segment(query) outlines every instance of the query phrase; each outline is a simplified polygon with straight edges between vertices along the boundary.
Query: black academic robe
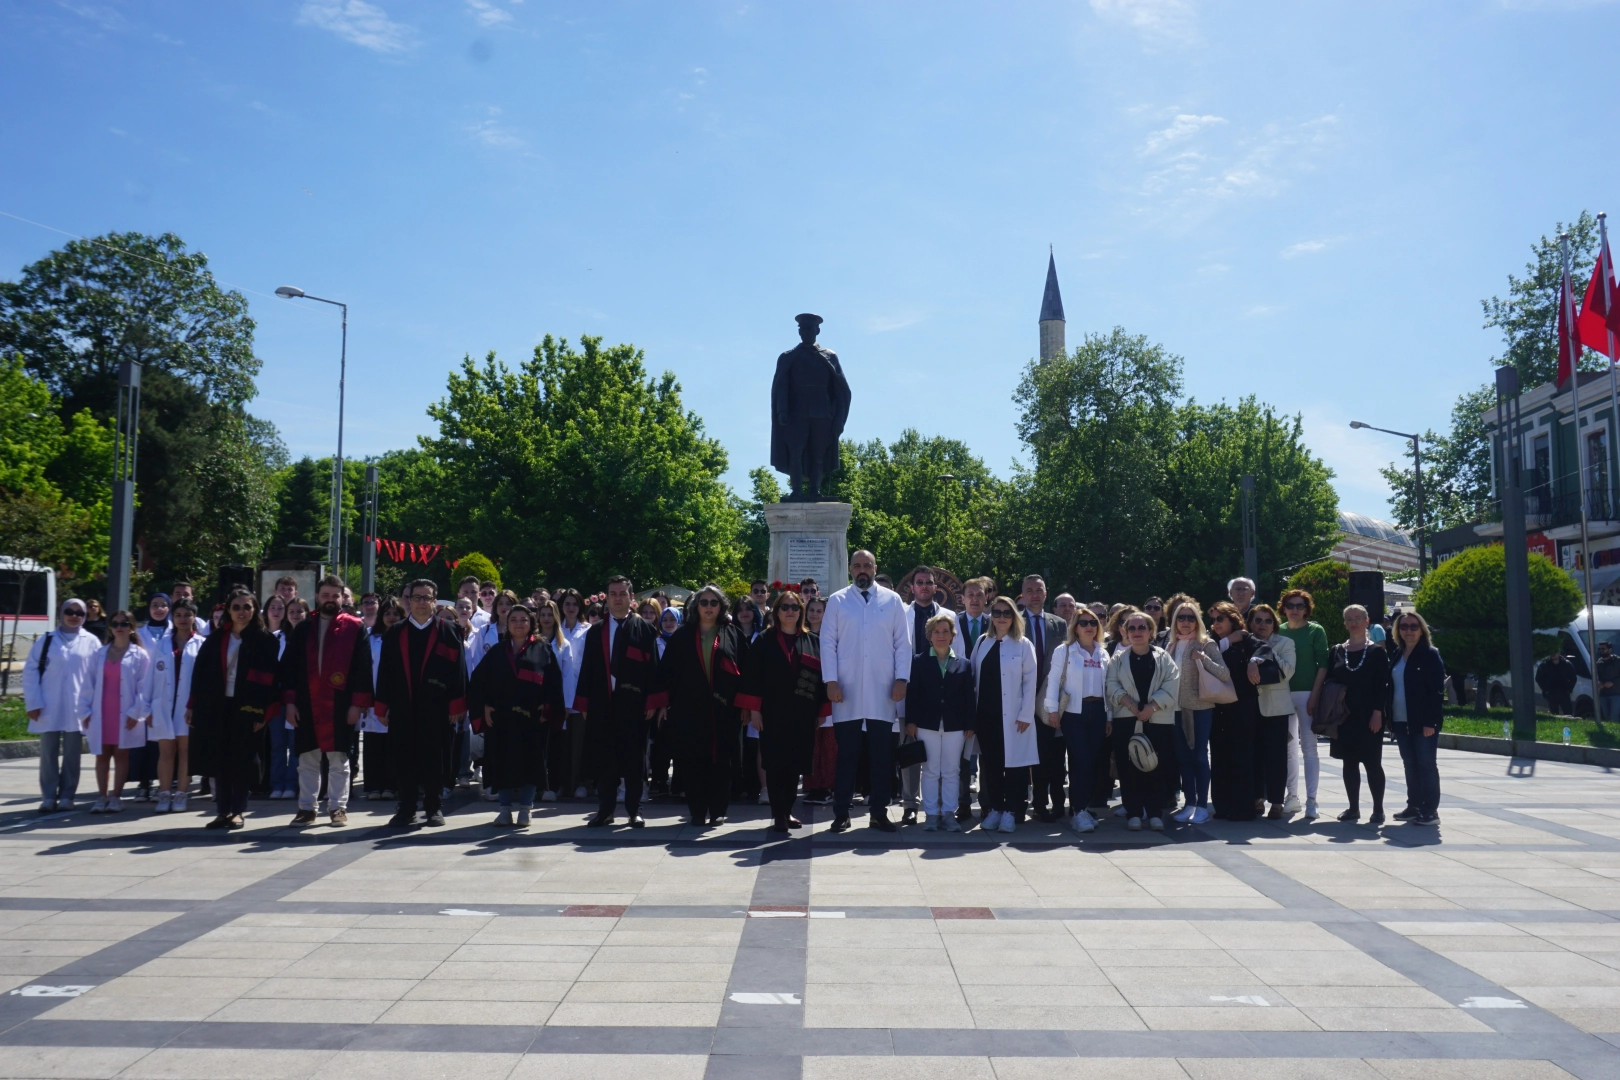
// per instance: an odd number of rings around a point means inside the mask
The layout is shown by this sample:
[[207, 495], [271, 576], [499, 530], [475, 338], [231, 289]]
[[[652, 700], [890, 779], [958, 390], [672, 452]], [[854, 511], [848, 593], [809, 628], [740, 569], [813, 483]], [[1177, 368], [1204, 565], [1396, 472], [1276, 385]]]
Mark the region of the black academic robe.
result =
[[388, 725], [389, 758], [394, 775], [402, 785], [418, 782], [437, 785], [445, 772], [449, 725], [467, 711], [466, 678], [462, 644], [453, 628], [436, 618], [423, 630], [406, 619], [388, 630], [384, 637], [374, 693], [374, 713]]
[[[560, 662], [553, 648], [538, 636], [516, 651], [510, 640], [504, 637], [481, 658], [470, 682], [469, 699], [475, 720], [481, 725], [484, 737], [483, 774], [485, 785], [496, 791], [544, 783], [546, 776], [545, 759], [551, 730], [561, 722], [565, 713]], [[485, 708], [493, 710], [493, 722], [485, 720]]]
[[760, 635], [750, 647], [744, 665], [743, 689], [737, 700], [739, 707], [761, 712], [763, 726], [760, 735], [762, 764], [767, 771], [792, 771], [802, 775], [811, 772], [816, 730], [831, 710], [821, 672], [819, 633], [809, 632], [788, 637], [772, 629]]
[[226, 778], [240, 784], [256, 784], [260, 770], [260, 735], [255, 729], [268, 721], [280, 722], [281, 706], [278, 678], [278, 641], [266, 631], [251, 627], [240, 638], [233, 695], [226, 697], [228, 632], [216, 632], [204, 640], [194, 663], [190, 702], [192, 716], [189, 749], [190, 768], [198, 775]]
[[358, 724], [350, 725], [347, 714], [350, 706], [369, 709], [373, 702], [371, 653], [368, 632], [359, 617], [339, 613], [328, 628], [318, 663], [316, 653], [320, 615], [311, 615], [292, 630], [281, 659], [280, 676], [283, 703], [298, 707], [298, 724], [293, 733], [294, 753], [301, 754], [317, 749], [355, 755], [358, 742]]
[[573, 709], [586, 715], [588, 738], [595, 754], [609, 749], [594, 733], [606, 735], [612, 726], [644, 726], [646, 711], [661, 708], [669, 703], [658, 668], [657, 640], [659, 635], [653, 624], [631, 613], [612, 637], [612, 657], [608, 655], [609, 619], [591, 627], [584, 639], [580, 674]]
[[741, 719], [735, 700], [741, 688], [742, 658], [748, 647], [741, 631], [733, 625], [719, 627], [711, 646], [707, 669], [701, 655], [701, 636], [696, 619], [679, 627], [667, 642], [660, 668], [661, 683], [667, 688], [669, 710], [664, 728], [676, 761], [696, 759], [729, 766], [735, 756]]

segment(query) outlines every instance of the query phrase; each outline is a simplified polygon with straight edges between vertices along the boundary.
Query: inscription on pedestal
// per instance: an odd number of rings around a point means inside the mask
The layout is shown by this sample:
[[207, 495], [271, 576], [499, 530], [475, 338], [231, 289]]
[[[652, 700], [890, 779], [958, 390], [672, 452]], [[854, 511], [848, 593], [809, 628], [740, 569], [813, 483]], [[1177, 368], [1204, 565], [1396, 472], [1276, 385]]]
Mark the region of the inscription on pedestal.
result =
[[787, 581], [798, 582], [807, 577], [816, 579], [818, 583], [829, 580], [828, 542], [821, 538], [792, 538], [787, 541]]

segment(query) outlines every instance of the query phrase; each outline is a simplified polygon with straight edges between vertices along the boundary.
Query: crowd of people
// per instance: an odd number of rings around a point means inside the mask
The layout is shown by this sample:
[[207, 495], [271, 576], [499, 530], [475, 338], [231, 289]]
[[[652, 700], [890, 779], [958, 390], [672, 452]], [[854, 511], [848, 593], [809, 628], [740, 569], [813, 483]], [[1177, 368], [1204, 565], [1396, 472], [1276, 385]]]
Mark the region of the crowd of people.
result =
[[847, 831], [858, 806], [872, 828], [1012, 832], [1031, 818], [1086, 833], [1115, 820], [1131, 831], [1219, 820], [1317, 818], [1322, 745], [1341, 764], [1348, 803], [1337, 820], [1361, 821], [1364, 775], [1372, 825], [1385, 823], [1383, 745], [1392, 736], [1403, 764], [1407, 804], [1394, 818], [1424, 826], [1438, 823], [1437, 753], [1446, 669], [1419, 613], [1398, 612], [1388, 631], [1360, 604], [1322, 617], [1342, 619], [1347, 639], [1331, 648], [1309, 592], [1292, 588], [1274, 605], [1256, 602], [1254, 582], [1239, 576], [1208, 609], [1186, 593], [1129, 606], [1049, 597], [1041, 576], [1027, 575], [1012, 594], [982, 576], [962, 585], [960, 612], [940, 605], [931, 568], [914, 569], [905, 601], [866, 550], [850, 558], [850, 585], [824, 597], [813, 579], [783, 586], [758, 581], [736, 598], [711, 583], [678, 600], [661, 591], [638, 598], [628, 577], [612, 576], [600, 594], [538, 588], [525, 598], [469, 576], [443, 601], [433, 580], [411, 581], [400, 598], [353, 594], [335, 575], [321, 579], [309, 600], [284, 576], [265, 601], [239, 588], [203, 614], [188, 582], [150, 596], [144, 619], [65, 600], [56, 629], [35, 641], [24, 672], [25, 710], [40, 743], [41, 814], [75, 808], [83, 745], [95, 760], [95, 813], [122, 813], [127, 788], [161, 814], [187, 811], [190, 798], [212, 799], [211, 829], [241, 829], [250, 798], [297, 801], [293, 825], [346, 824], [352, 782], [366, 798], [395, 802], [391, 826], [444, 825], [444, 801], [459, 784], [498, 804], [495, 827], [527, 827], [539, 802], [594, 802], [587, 825], [644, 827], [644, 800], [680, 798], [693, 826], [719, 825], [738, 802], [770, 806], [771, 830], [792, 833], [799, 803], [832, 806], [832, 831]]

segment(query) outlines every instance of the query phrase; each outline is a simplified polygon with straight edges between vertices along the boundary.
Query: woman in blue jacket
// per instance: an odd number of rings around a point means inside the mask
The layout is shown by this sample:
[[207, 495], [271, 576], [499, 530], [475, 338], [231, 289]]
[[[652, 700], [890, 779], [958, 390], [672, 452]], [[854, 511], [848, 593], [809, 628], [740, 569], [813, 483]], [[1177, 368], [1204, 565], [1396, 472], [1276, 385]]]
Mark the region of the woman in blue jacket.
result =
[[906, 734], [916, 738], [926, 747], [927, 757], [921, 768], [921, 799], [925, 818], [924, 831], [963, 831], [956, 817], [960, 795], [960, 763], [965, 742], [972, 738], [975, 707], [975, 686], [971, 661], [951, 650], [956, 631], [954, 615], [944, 611], [926, 622], [926, 633], [932, 649], [913, 658], [906, 694]]
[[1443, 722], [1445, 668], [1440, 652], [1433, 647], [1427, 622], [1415, 610], [1402, 613], [1396, 621], [1396, 646], [1391, 652], [1392, 702], [1388, 712], [1405, 771], [1409, 807], [1394, 817], [1421, 825], [1437, 825], [1440, 791], [1437, 764], [1438, 738]]

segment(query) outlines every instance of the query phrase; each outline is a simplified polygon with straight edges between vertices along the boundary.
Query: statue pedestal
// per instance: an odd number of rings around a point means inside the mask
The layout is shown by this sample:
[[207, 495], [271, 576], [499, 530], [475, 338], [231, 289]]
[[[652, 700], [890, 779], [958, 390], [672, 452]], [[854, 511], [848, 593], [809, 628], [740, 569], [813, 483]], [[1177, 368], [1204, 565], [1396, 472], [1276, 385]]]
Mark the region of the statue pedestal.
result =
[[849, 584], [849, 556], [847, 532], [853, 509], [852, 504], [837, 502], [779, 502], [766, 505], [763, 510], [771, 537], [767, 576], [770, 580], [797, 583], [807, 577], [815, 578], [824, 597]]

